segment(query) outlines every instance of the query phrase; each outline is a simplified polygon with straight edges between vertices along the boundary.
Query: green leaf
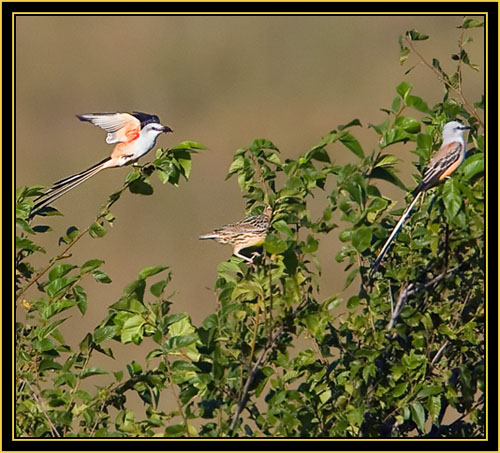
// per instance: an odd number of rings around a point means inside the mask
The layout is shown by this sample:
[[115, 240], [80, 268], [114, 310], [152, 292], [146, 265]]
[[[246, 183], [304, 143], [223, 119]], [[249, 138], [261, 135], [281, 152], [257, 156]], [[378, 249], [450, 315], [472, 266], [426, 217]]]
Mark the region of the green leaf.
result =
[[206, 146], [194, 141], [183, 141], [177, 145], [173, 148], [170, 149], [172, 150], [183, 149], [188, 150], [192, 153], [198, 152], [195, 150], [207, 150], [208, 148]]
[[359, 305], [360, 301], [361, 303], [361, 298], [358, 296], [351, 296], [348, 300], [346, 304], [346, 306], [348, 309], [352, 309]]
[[89, 233], [91, 237], [96, 238], [98, 237], [101, 238], [105, 236], [107, 232], [103, 225], [99, 223], [95, 222], [93, 223], [92, 223], [89, 229]]
[[344, 125], [340, 125], [338, 126], [338, 130], [341, 131], [347, 128], [354, 126], [362, 126], [362, 125], [359, 119], [355, 118], [357, 119], [355, 119]]
[[355, 139], [350, 133], [346, 133], [340, 137], [339, 140], [359, 158], [363, 158], [364, 157], [364, 153], [362, 148], [360, 144], [357, 139]]
[[60, 324], [64, 322], [67, 318], [65, 318], [50, 323], [45, 326], [38, 331], [37, 336], [40, 339], [46, 338], [47, 336], [51, 335]]
[[372, 231], [370, 227], [361, 226], [354, 231], [351, 238], [353, 246], [358, 250], [358, 252], [362, 253], [370, 247], [372, 238]]
[[65, 291], [71, 285], [78, 280], [78, 277], [62, 277], [52, 281], [47, 287], [46, 290], [48, 297], [54, 297], [59, 294]]
[[140, 271], [138, 278], [141, 279], [146, 279], [163, 271], [169, 268], [167, 267], [169, 266], [153, 266], [144, 269]]
[[279, 220], [273, 224], [273, 228], [277, 231], [283, 234], [288, 238], [286, 239], [293, 239], [293, 238], [295, 234], [292, 230], [286, 223], [284, 220]]
[[265, 240], [264, 245], [264, 249], [269, 253], [274, 254], [278, 254], [284, 252], [287, 248], [286, 242], [274, 234], [272, 233], [268, 233]]
[[451, 220], [456, 217], [461, 208], [462, 204], [462, 199], [459, 188], [454, 179], [450, 179], [445, 182], [443, 189], [443, 200], [446, 210], [448, 219]]
[[457, 28], [461, 28], [465, 29], [474, 28], [484, 27], [485, 24], [484, 21], [477, 19], [476, 19], [469, 18], [465, 19], [462, 25], [457, 27]]
[[425, 102], [419, 97], [411, 95], [407, 95], [405, 102], [408, 107], [411, 107], [421, 112], [430, 114], [432, 111]]
[[402, 382], [395, 387], [393, 391], [393, 397], [398, 398], [404, 394], [408, 386], [408, 382]]
[[249, 148], [252, 151], [257, 151], [263, 149], [273, 150], [278, 151], [278, 148], [270, 141], [266, 139], [255, 139], [252, 143]]
[[115, 326], [104, 326], [106, 327], [101, 327], [96, 329], [93, 334], [93, 341], [97, 344], [99, 344], [105, 341], [113, 338], [117, 333], [117, 327]]
[[101, 283], [111, 283], [112, 281], [108, 275], [102, 271], [98, 269], [94, 269], [96, 270], [92, 271], [92, 275], [96, 280], [97, 281]]
[[53, 268], [49, 273], [49, 281], [52, 281], [65, 275], [73, 269], [77, 267], [76, 265], [66, 264], [62, 264]]
[[142, 180], [137, 179], [130, 183], [128, 187], [131, 193], [137, 194], [148, 195], [152, 195], [153, 193], [153, 187], [149, 184]]
[[410, 408], [412, 417], [412, 419], [416, 424], [421, 432], [425, 432], [425, 422], [426, 418], [425, 414], [425, 410], [421, 403], [417, 402], [411, 404]]
[[141, 315], [131, 315], [125, 322], [122, 329], [121, 334], [121, 342], [124, 344], [134, 341], [135, 336], [137, 340], [142, 339], [143, 335], [145, 320]]
[[74, 297], [77, 302], [77, 305], [79, 309], [82, 314], [85, 314], [87, 306], [87, 296], [85, 291], [84, 288], [79, 285], [75, 285], [72, 289], [72, 292]]
[[84, 274], [90, 272], [95, 269], [97, 268], [105, 262], [103, 260], [95, 259], [91, 259], [93, 260], [86, 261], [81, 267], [81, 273]]
[[396, 90], [403, 100], [405, 100], [409, 93], [411, 92], [412, 88], [412, 84], [408, 82], [402, 82], [397, 86]]
[[421, 34], [421, 33], [414, 29], [411, 30], [406, 32], [406, 35], [410, 40], [415, 41], [426, 40], [430, 37], [427, 35]]
[[89, 368], [82, 370], [79, 375], [80, 379], [84, 379], [91, 376], [95, 375], [99, 375], [108, 374], [108, 371], [98, 367], [89, 367]]
[[401, 97], [395, 97], [392, 104], [391, 109], [391, 111], [395, 114], [398, 112], [401, 106]]
[[160, 297], [168, 283], [168, 281], [166, 280], [162, 280], [158, 282], [152, 285], [151, 284], [150, 291], [154, 296], [159, 297]]
[[438, 385], [432, 385], [434, 386], [429, 386], [425, 387], [418, 393], [417, 397], [422, 398], [430, 396], [434, 396], [440, 393], [444, 392], [444, 388], [442, 386]]
[[167, 352], [178, 352], [180, 348], [188, 346], [195, 343], [198, 339], [198, 335], [194, 334], [188, 335], [181, 335], [172, 337], [167, 340], [164, 346]]
[[37, 245], [33, 242], [30, 240], [26, 238], [21, 238], [16, 236], [16, 249], [26, 250], [31, 252], [36, 251], [40, 251], [44, 253], [45, 253], [45, 249]]
[[477, 153], [467, 158], [463, 164], [461, 170], [463, 174], [466, 181], [468, 181], [475, 177], [476, 175], [484, 173], [484, 153]]
[[348, 288], [351, 284], [360, 271], [359, 268], [356, 268], [352, 270], [346, 279], [346, 281], [344, 285], [344, 289]]
[[308, 253], [313, 253], [317, 251], [319, 246], [319, 242], [315, 238], [308, 234], [305, 245], [303, 246], [302, 247], [303, 252]]
[[420, 123], [415, 119], [410, 117], [404, 116], [400, 116], [395, 120], [394, 124], [398, 126], [403, 128], [406, 132], [413, 134], [421, 132], [420, 131]]

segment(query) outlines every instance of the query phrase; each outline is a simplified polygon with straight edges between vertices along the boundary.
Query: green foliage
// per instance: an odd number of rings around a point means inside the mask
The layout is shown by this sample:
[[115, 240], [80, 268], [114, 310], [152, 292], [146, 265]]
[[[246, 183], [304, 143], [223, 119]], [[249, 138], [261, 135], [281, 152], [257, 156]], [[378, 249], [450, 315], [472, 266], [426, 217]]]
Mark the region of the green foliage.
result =
[[[83, 230], [71, 226], [60, 240], [67, 248], [40, 270], [28, 261], [33, 254], [46, 252], [36, 242], [37, 236], [51, 231], [49, 226], [33, 226], [28, 216], [40, 186], [19, 189], [16, 195], [16, 217], [19, 234], [16, 240], [16, 297], [24, 320], [16, 322], [16, 435], [38, 437], [398, 437], [483, 437], [485, 433], [484, 393], [485, 378], [484, 132], [481, 121], [461, 98], [461, 67], [455, 88], [436, 62], [428, 65], [438, 71], [438, 80], [445, 88], [444, 99], [432, 107], [413, 93], [413, 86], [408, 80], [399, 84], [384, 122], [368, 126], [377, 134], [375, 150], [366, 151], [355, 137], [357, 128], [364, 127], [358, 119], [338, 126], [296, 159], [287, 158], [271, 140], [259, 139], [236, 151], [227, 176], [237, 180], [249, 214], [259, 214], [267, 204], [273, 209], [270, 231], [252, 265], [236, 257], [217, 265], [216, 291], [219, 308], [196, 327], [187, 313], [172, 313], [168, 287], [172, 277], [167, 265], [144, 268], [109, 307], [106, 315], [76, 346], [66, 344], [59, 327], [87, 310], [86, 281], [112, 284], [101, 258], [92, 258], [83, 263], [72, 263], [66, 252], [84, 237], [103, 238], [115, 219], [110, 209], [127, 188], [134, 194], [152, 195], [151, 175], [174, 186], [191, 175], [191, 154], [203, 146], [187, 141], [169, 150], [159, 150], [154, 162], [132, 170], [120, 190], [112, 194], [90, 226]], [[468, 156], [462, 167], [444, 184], [428, 191], [392, 246], [374, 280], [367, 278], [370, 265], [402, 211], [376, 185], [381, 181], [408, 190], [396, 174], [400, 159], [387, 149], [401, 143], [416, 156], [416, 183], [440, 143], [442, 126], [458, 114], [470, 127]], [[337, 234], [343, 245], [334, 258], [345, 265], [344, 289], [357, 283], [360, 290], [344, 303], [340, 295], [320, 293], [321, 263], [316, 255], [326, 234]], [[118, 342], [129, 351], [130, 359], [124, 370], [101, 369], [93, 364], [96, 353], [114, 358], [113, 348]], [[403, 63], [412, 55], [414, 42], [430, 38], [413, 30], [400, 39]], [[350, 150], [352, 161], [344, 166], [332, 161], [333, 150]], [[145, 404], [143, 413], [133, 412], [128, 402], [133, 393]], [[463, 31], [482, 25], [465, 18], [458, 47], [463, 48]], [[159, 403], [168, 395], [174, 397], [168, 411], [159, 410]], [[82, 390], [82, 382], [92, 377], [93, 390]], [[445, 413], [452, 415], [454, 421], [443, 424]], [[460, 64], [471, 63], [459, 52]], [[312, 197], [316, 199], [314, 211], [310, 209]], [[53, 207], [43, 214], [58, 213]]]

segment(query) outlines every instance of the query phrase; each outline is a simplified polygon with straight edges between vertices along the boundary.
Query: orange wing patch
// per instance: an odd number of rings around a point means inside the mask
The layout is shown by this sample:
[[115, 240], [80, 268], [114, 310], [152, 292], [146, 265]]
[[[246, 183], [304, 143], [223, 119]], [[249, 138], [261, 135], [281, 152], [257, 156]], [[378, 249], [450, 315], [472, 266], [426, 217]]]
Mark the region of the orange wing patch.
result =
[[138, 138], [140, 134], [140, 121], [132, 115], [124, 113], [126, 114], [120, 114], [120, 123], [119, 121], [120, 128], [112, 133], [108, 133], [107, 142], [110, 143], [115, 143], [119, 142], [124, 143], [129, 143], [134, 140]]
[[140, 134], [141, 123], [137, 118], [130, 114], [126, 113], [96, 113], [92, 114], [76, 115], [81, 121], [87, 121], [103, 129], [107, 132], [106, 142], [109, 144], [125, 142], [128, 143], [138, 138]]
[[446, 178], [452, 174], [459, 166], [461, 164], [461, 160], [457, 160], [445, 170], [439, 178], [440, 181]]

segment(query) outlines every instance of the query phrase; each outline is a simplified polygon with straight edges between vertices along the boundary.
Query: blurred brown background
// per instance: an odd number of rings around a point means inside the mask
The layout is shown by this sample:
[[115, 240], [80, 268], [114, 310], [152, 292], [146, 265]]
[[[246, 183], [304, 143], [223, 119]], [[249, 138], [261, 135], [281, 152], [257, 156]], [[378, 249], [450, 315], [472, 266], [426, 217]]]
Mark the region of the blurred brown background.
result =
[[[442, 99], [442, 88], [429, 69], [419, 66], [405, 77], [404, 72], [417, 61], [412, 56], [405, 66], [399, 66], [398, 35], [414, 27], [432, 38], [416, 45], [427, 58], [438, 57], [445, 69], [452, 70], [449, 54], [456, 51], [461, 16], [368, 16], [352, 17], [332, 16], [234, 17], [212, 16], [36, 17], [16, 17], [16, 186], [42, 184], [48, 186], [54, 181], [85, 168], [107, 156], [113, 148], [105, 143], [105, 132], [75, 119], [75, 113], [140, 111], [156, 114], [176, 132], [159, 138], [158, 147], [168, 147], [185, 140], [199, 141], [210, 149], [194, 156], [191, 180], [177, 188], [162, 184], [153, 176], [154, 195], [149, 197], [127, 194], [115, 206], [116, 224], [103, 240], [83, 239], [72, 251], [74, 261], [80, 264], [91, 258], [105, 258], [103, 269], [114, 280], [110, 286], [84, 281], [89, 297], [88, 312], [82, 323], [77, 314], [62, 330], [70, 344], [75, 344], [106, 315], [107, 306], [119, 299], [124, 285], [133, 280], [142, 268], [159, 264], [169, 265], [173, 272], [174, 312], [188, 312], [197, 326], [217, 307], [213, 291], [217, 263], [230, 258], [231, 247], [197, 240], [198, 235], [243, 217], [245, 205], [235, 179], [224, 181], [235, 149], [249, 145], [254, 138], [268, 138], [279, 147], [284, 157], [295, 157], [317, 143], [329, 131], [357, 117], [365, 127], [353, 129], [367, 153], [377, 147], [377, 135], [365, 126], [380, 123], [387, 117], [379, 108], [389, 108], [396, 93], [395, 88], [403, 79], [414, 83], [414, 93], [424, 98], [431, 106]], [[108, 195], [121, 186], [129, 168], [104, 171], [54, 203], [66, 216], [48, 219], [57, 234], [39, 238], [48, 254], [35, 261], [40, 266], [60, 250], [56, 240], [71, 224], [86, 228]], [[320, 245], [324, 297], [341, 292], [345, 280], [344, 267], [333, 260], [341, 246], [336, 229]], [[481, 73], [464, 68], [467, 98], [477, 102], [483, 92], [483, 29], [470, 31], [474, 40], [469, 46], [472, 61], [480, 65]], [[402, 159], [400, 176], [407, 185], [413, 185], [411, 144], [388, 150]], [[332, 159], [344, 164], [355, 157], [340, 144], [329, 148]], [[404, 193], [390, 185], [382, 185], [386, 194], [402, 201]]]

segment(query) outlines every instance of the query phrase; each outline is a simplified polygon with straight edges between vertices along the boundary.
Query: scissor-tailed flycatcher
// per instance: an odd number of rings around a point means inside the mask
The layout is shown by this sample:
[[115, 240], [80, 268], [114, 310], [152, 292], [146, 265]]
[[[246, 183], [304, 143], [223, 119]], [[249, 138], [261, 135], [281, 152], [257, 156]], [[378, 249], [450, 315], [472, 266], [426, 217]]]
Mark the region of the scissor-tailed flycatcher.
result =
[[106, 143], [111, 144], [116, 144], [110, 156], [87, 169], [58, 181], [35, 201], [39, 200], [33, 207], [31, 216], [75, 187], [98, 173], [103, 169], [123, 166], [132, 163], [150, 151], [154, 146], [159, 135], [163, 133], [172, 132], [172, 128], [161, 125], [158, 116], [140, 112], [130, 113], [100, 113], [76, 115], [81, 121], [86, 121], [107, 131]]
[[459, 166], [464, 160], [466, 147], [463, 135], [463, 131], [471, 128], [463, 125], [459, 122], [455, 121], [451, 121], [444, 125], [442, 136], [443, 140], [441, 147], [430, 160], [426, 168], [421, 182], [413, 192], [414, 199], [404, 212], [379, 253], [370, 271], [370, 275], [375, 272], [379, 265], [402, 226], [411, 213], [412, 209], [422, 193], [450, 176]]

